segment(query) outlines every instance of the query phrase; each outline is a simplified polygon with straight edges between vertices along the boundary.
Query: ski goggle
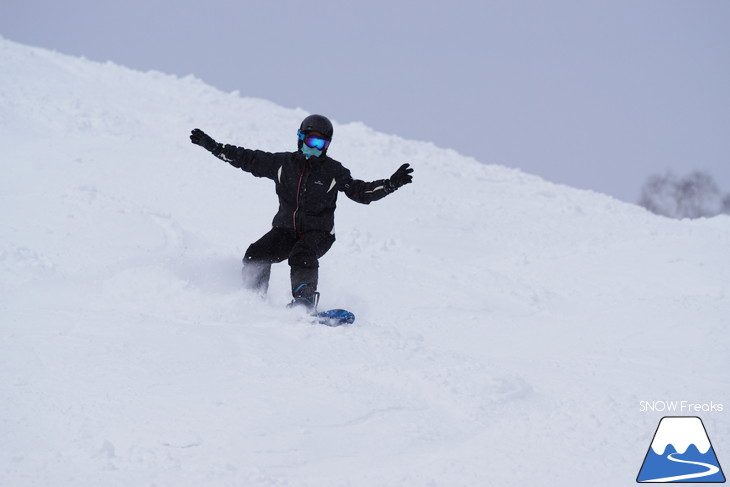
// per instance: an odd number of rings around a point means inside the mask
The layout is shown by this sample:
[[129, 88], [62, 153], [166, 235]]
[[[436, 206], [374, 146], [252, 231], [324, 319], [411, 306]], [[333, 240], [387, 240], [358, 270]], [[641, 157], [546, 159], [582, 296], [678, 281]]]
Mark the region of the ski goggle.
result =
[[298, 133], [299, 140], [303, 141], [308, 147], [315, 149], [321, 150], [325, 150], [328, 146], [330, 142], [329, 140], [313, 135], [308, 135], [299, 131]]

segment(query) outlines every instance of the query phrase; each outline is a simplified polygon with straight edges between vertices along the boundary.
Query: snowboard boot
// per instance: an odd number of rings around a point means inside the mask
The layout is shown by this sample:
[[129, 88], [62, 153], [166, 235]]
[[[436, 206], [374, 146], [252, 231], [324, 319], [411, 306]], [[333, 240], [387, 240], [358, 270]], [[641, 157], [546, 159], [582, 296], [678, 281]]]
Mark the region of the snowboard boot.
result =
[[293, 290], [293, 301], [286, 306], [289, 308], [303, 308], [311, 314], [315, 313], [319, 299], [319, 293], [314, 288], [307, 284], [301, 284]]

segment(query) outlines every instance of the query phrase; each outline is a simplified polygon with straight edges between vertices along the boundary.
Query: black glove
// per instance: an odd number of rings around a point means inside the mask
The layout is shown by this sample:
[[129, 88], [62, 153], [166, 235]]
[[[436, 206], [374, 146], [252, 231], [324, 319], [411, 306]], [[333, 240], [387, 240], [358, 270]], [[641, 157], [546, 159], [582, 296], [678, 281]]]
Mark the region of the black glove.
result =
[[195, 128], [197, 129], [192, 130], [190, 137], [192, 143], [200, 146], [211, 152], [218, 147], [219, 144], [212, 138], [206, 134], [202, 130]]
[[410, 168], [410, 164], [406, 163], [401, 166], [391, 177], [387, 182], [386, 185], [388, 192], [392, 192], [396, 190], [404, 185], [412, 182], [412, 178], [411, 173], [413, 173], [413, 168]]

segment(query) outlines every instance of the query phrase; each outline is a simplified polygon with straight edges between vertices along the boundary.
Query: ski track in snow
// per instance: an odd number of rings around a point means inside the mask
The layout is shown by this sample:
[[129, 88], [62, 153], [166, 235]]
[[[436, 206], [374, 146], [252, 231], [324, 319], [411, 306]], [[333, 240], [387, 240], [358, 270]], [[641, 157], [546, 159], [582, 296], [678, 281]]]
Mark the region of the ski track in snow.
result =
[[674, 453], [667, 456], [668, 459], [674, 462], [695, 465], [709, 469], [705, 471], [697, 473], [674, 476], [654, 479], [644, 482], [660, 483], [675, 482], [700, 478], [710, 476], [717, 473], [721, 470], [713, 465], [701, 462], [683, 460], [672, 457], [677, 453]]
[[[619, 485], [634, 478], [658, 416], [638, 413], [638, 401], [679, 397], [727, 403], [724, 372], [729, 367], [727, 318], [730, 314], [730, 217], [693, 221], [670, 221], [602, 195], [556, 185], [512, 169], [481, 163], [429, 144], [378, 133], [360, 124], [336, 125], [331, 154], [364, 180], [387, 177], [404, 161], [414, 165], [414, 183], [367, 207], [341, 197], [337, 214], [337, 243], [321, 262], [322, 307], [348, 307], [358, 316], [355, 325], [337, 328], [311, 325], [283, 306], [289, 299], [287, 265], [274, 266], [269, 296], [264, 301], [240, 289], [240, 259], [248, 244], [267, 231], [277, 205], [272, 183], [230, 168], [187, 141], [190, 129], [198, 126], [220, 141], [271, 151], [290, 150], [304, 112], [217, 91], [194, 78], [135, 72], [111, 63], [99, 64], [0, 40], [0, 151], [4, 176], [0, 181], [0, 445], [0, 485], [31, 487], [160, 485], [205, 486]], [[717, 414], [710, 417], [719, 454], [729, 451], [727, 418]]]

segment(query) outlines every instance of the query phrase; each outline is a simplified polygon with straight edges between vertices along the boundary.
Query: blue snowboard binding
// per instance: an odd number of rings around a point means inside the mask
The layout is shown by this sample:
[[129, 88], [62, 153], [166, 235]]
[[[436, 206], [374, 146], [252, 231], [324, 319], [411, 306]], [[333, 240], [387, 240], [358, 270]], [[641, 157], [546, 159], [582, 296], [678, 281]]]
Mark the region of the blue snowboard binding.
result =
[[320, 293], [315, 292], [308, 296], [304, 296], [301, 292], [306, 285], [303, 285], [295, 290], [295, 296], [292, 302], [288, 306], [289, 308], [298, 307], [306, 308], [309, 313], [314, 319], [316, 324], [321, 324], [332, 327], [340, 326], [354, 323], [355, 317], [353, 313], [343, 309], [332, 309], [324, 311], [318, 311], [317, 306], [319, 301]]
[[314, 316], [317, 322], [317, 323], [332, 327], [355, 323], [355, 317], [353, 313], [343, 309], [329, 309], [331, 310], [315, 312]]

